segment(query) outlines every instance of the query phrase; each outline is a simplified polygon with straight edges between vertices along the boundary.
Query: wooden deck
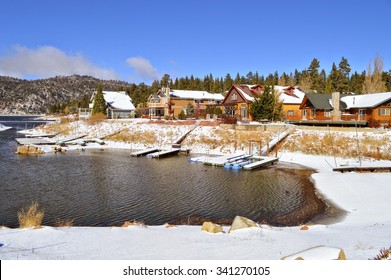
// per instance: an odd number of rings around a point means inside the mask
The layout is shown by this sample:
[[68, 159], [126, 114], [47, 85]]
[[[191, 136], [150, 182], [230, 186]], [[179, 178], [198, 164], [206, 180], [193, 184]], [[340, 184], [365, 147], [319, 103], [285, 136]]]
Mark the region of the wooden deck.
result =
[[156, 152], [160, 151], [159, 150], [158, 148], [149, 148], [151, 149], [146, 149], [131, 153], [131, 156], [137, 157], [142, 156]]
[[150, 157], [155, 158], [160, 158], [169, 156], [177, 154], [180, 152], [180, 149], [173, 149], [169, 150], [165, 150], [153, 153], [150, 153], [146, 156]]
[[278, 158], [270, 157], [256, 157], [257, 161], [254, 161], [254, 162], [244, 166], [243, 167], [244, 170], [251, 170], [269, 165], [273, 165], [274, 163], [278, 161]]
[[342, 166], [344, 167], [339, 167], [333, 168], [333, 171], [344, 173], [345, 172], [391, 172], [391, 166]]

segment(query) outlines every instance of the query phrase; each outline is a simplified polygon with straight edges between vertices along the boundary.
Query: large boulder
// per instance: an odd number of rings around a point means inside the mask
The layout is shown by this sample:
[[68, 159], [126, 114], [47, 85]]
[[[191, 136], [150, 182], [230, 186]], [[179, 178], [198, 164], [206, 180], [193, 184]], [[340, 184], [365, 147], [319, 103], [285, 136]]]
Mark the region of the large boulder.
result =
[[228, 232], [229, 233], [235, 230], [247, 228], [252, 227], [259, 227], [259, 225], [255, 222], [247, 218], [240, 216], [236, 216], [233, 221], [231, 227]]
[[314, 247], [312, 247], [307, 249], [281, 258], [281, 260], [346, 260], [346, 257], [344, 252], [343, 249], [334, 247], [318, 246]]
[[202, 226], [201, 230], [204, 231], [211, 233], [219, 233], [223, 231], [223, 229], [221, 225], [218, 225], [211, 222], [204, 222]]

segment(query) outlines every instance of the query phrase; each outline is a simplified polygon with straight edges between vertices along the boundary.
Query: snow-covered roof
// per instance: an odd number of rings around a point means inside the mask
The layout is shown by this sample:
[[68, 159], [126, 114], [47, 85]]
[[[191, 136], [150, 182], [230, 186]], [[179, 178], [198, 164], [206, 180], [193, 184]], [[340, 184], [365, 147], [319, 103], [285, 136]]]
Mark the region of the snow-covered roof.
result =
[[171, 90], [170, 93], [171, 96], [180, 98], [185, 99], [194, 99], [199, 100], [204, 99], [220, 101], [224, 99], [224, 96], [221, 94], [216, 94], [218, 93], [213, 94], [206, 91], [202, 91], [184, 90]]
[[135, 108], [130, 97], [125, 93], [127, 92], [119, 91], [120, 92], [114, 91], [103, 91], [103, 95], [105, 100], [107, 104], [116, 109], [127, 110], [135, 110]]
[[341, 100], [342, 101], [346, 103], [348, 109], [353, 108], [372, 108], [377, 106], [387, 101], [387, 100], [391, 100], [391, 92], [387, 92], [383, 93], [364, 94], [356, 95], [350, 95], [342, 97]]
[[[251, 102], [254, 101], [254, 97], [252, 97], [243, 91], [242, 88], [241, 89], [238, 85], [236, 88], [239, 92], [240, 90], [240, 92], [246, 100], [251, 101]], [[248, 86], [247, 84], [246, 86]]]
[[289, 86], [274, 86], [275, 91], [279, 92], [281, 94], [280, 95], [279, 99], [285, 104], [301, 104], [302, 101], [305, 95], [305, 93], [296, 87], [293, 90], [293, 95], [287, 94], [285, 90], [289, 88]]

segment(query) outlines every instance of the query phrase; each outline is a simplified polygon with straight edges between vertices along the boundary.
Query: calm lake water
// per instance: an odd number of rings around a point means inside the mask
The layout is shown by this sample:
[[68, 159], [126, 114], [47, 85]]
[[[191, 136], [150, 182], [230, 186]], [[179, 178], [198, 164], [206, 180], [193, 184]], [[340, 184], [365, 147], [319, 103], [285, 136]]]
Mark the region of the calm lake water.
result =
[[14, 128], [0, 133], [0, 225], [18, 227], [17, 211], [36, 200], [45, 211], [44, 225], [54, 225], [56, 219], [74, 219], [75, 226], [105, 226], [120, 225], [127, 220], [143, 221], [149, 225], [158, 225], [166, 222], [181, 223], [202, 217], [218, 221], [231, 220], [238, 214], [257, 221], [283, 225], [302, 222], [293, 220], [301, 215], [303, 220], [308, 220], [325, 211], [325, 204], [315, 197], [313, 187], [309, 179], [310, 171], [298, 165], [279, 163], [275, 166], [264, 169], [236, 172], [219, 167], [214, 167], [188, 162], [188, 156], [177, 156], [163, 159], [137, 158], [131, 157], [129, 151], [121, 150], [91, 150], [61, 154], [47, 154], [39, 156], [20, 156], [15, 154], [17, 144], [14, 139], [23, 136], [17, 133], [17, 128], [23, 129], [32, 127], [38, 123], [25, 123], [28, 117], [13, 117], [17, 122], [9, 124], [10, 117], [0, 117], [0, 123]]

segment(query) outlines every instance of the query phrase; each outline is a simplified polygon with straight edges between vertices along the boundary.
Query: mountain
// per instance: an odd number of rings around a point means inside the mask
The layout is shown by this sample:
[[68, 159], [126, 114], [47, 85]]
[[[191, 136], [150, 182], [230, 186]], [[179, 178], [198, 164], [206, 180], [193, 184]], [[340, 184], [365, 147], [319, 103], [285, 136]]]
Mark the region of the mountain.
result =
[[97, 87], [101, 82], [103, 90], [124, 90], [130, 87], [132, 84], [123, 81], [107, 80], [102, 80], [89, 76], [71, 75], [73, 76], [60, 76], [52, 78], [37, 80], [24, 80], [10, 77], [0, 76], [0, 114], [40, 114], [47, 113], [51, 105], [65, 104], [73, 100], [82, 100], [83, 98], [90, 97]]

